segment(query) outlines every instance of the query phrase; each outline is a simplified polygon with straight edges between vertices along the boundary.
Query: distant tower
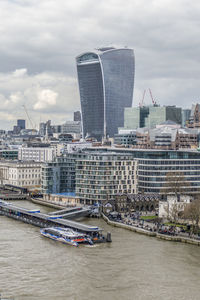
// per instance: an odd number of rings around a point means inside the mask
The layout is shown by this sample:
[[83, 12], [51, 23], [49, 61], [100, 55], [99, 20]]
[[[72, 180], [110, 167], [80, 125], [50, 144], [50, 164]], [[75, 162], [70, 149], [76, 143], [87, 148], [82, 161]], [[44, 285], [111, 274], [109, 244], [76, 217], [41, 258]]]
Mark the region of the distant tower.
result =
[[51, 120], [48, 120], [48, 121], [44, 123], [45, 122], [41, 122], [39, 125], [39, 132], [40, 136], [46, 136], [47, 134], [48, 138], [51, 134], [52, 135]]
[[25, 129], [25, 120], [21, 119], [18, 119], [17, 122], [17, 127], [20, 127], [20, 129]]
[[124, 123], [124, 108], [132, 106], [135, 67], [134, 54], [133, 49], [124, 48], [120, 49], [117, 49], [113, 47], [105, 47], [93, 52], [89, 52], [79, 55], [76, 59], [80, 95], [83, 131], [83, 137], [89, 136], [94, 137], [100, 140], [104, 137], [113, 137], [118, 131], [118, 127], [123, 127]]
[[81, 121], [81, 115], [80, 111], [76, 111], [75, 113], [74, 111], [74, 119], [72, 120], [77, 121]]

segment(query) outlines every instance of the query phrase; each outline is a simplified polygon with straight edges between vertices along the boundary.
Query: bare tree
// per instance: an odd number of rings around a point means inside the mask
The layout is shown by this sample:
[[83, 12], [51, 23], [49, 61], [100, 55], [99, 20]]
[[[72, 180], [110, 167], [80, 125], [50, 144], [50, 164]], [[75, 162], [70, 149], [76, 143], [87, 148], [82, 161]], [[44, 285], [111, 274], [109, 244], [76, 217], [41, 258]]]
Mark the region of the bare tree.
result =
[[165, 182], [163, 186], [164, 188], [163, 190], [164, 194], [170, 194], [175, 195], [177, 199], [180, 194], [184, 194], [188, 190], [185, 188], [190, 186], [190, 183], [187, 181], [186, 180], [183, 173], [181, 172], [169, 172], [166, 174], [165, 181]]
[[167, 215], [167, 219], [174, 223], [176, 223], [178, 221], [179, 215], [179, 206], [177, 202], [171, 203], [167, 202], [167, 203], [164, 209], [166, 211]]
[[193, 233], [197, 228], [198, 230], [200, 219], [200, 195], [199, 195], [195, 197], [195, 200], [194, 200], [189, 204], [185, 207], [184, 214], [185, 219], [190, 220], [192, 222], [193, 228]]

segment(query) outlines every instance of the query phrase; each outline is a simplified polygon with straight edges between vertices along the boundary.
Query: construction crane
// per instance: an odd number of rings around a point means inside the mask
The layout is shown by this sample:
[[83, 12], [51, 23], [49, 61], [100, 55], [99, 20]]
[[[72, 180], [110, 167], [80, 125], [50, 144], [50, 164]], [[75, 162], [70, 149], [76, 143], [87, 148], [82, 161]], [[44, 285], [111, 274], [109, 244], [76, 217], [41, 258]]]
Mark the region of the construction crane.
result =
[[144, 104], [144, 100], [146, 92], [146, 88], [143, 93], [143, 95], [142, 99], [139, 103], [139, 105], [141, 108]]
[[32, 121], [29, 115], [25, 105], [22, 105], [22, 106], [24, 109], [27, 117], [32, 127], [32, 129], [35, 129], [35, 126]]
[[149, 92], [152, 102], [153, 106], [155, 106], [157, 104], [155, 100], [152, 95], [151, 89], [149, 87]]

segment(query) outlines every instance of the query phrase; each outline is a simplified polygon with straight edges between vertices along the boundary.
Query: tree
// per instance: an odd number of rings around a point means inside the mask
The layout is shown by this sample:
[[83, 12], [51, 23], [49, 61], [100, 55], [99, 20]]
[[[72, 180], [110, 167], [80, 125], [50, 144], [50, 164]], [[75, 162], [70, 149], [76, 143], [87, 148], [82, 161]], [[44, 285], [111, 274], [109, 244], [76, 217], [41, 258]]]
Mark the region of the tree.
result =
[[176, 223], [178, 221], [179, 211], [179, 207], [177, 202], [171, 203], [167, 202], [167, 204], [164, 209], [165, 209], [165, 210], [167, 213], [167, 219], [173, 222], [174, 223]]
[[191, 221], [193, 226], [193, 232], [197, 230], [199, 226], [200, 218], [200, 195], [197, 195], [193, 201], [185, 207], [184, 214], [184, 216], [186, 219]]
[[190, 183], [187, 181], [186, 180], [183, 173], [181, 172], [169, 172], [167, 174], [166, 173], [165, 182], [163, 186], [164, 187], [163, 192], [166, 194], [172, 194], [176, 196], [177, 200], [180, 195], [185, 193], [188, 190], [185, 188], [190, 186]]

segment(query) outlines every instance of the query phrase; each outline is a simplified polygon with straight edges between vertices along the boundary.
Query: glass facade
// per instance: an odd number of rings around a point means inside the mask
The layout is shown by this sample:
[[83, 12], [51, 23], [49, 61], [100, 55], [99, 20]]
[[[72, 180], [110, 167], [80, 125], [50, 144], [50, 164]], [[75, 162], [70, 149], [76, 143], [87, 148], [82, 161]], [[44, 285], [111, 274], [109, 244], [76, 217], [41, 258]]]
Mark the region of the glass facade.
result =
[[[157, 150], [146, 150], [112, 149], [106, 148], [108, 149], [102, 148], [102, 152], [110, 152], [123, 154], [128, 157], [132, 160], [136, 162], [137, 160], [137, 177], [134, 179], [137, 180], [137, 190], [142, 193], [161, 193], [165, 188], [166, 176], [168, 173], [172, 173], [177, 174], [177, 172], [183, 174], [185, 181], [190, 184], [185, 186], [185, 193], [191, 194], [196, 194], [200, 193], [200, 152], [196, 151], [189, 151]], [[89, 151], [98, 151], [91, 148]]]
[[162, 123], [168, 120], [170, 120], [178, 124], [181, 124], [182, 120], [182, 109], [174, 106], [162, 106], [164, 107], [156, 106], [143, 106], [145, 107], [140, 107], [126, 108], [124, 112], [124, 128], [134, 129], [146, 127], [151, 128], [155, 128], [156, 126], [157, 125]]
[[138, 165], [138, 190], [144, 192], [148, 193], [155, 192], [161, 192], [162, 194], [163, 189], [166, 189], [165, 183], [167, 174], [174, 174], [175, 178], [177, 173], [183, 175], [184, 181], [189, 184], [185, 184], [185, 193], [200, 193], [200, 176], [199, 178], [200, 170], [200, 160], [192, 160], [188, 158], [188, 159], [177, 160], [173, 159], [169, 160], [139, 160]]
[[126, 156], [117, 154], [95, 154], [83, 153], [81, 157], [76, 160], [76, 196], [83, 200], [88, 204], [93, 204], [97, 202], [113, 200], [116, 194], [131, 193], [136, 193], [135, 178], [135, 163], [130, 156]]
[[182, 112], [182, 127], [185, 127], [187, 124], [190, 118], [191, 113], [191, 109], [183, 109]]
[[18, 119], [17, 122], [17, 126], [21, 128], [19, 129], [25, 129], [25, 120], [21, 119]]
[[62, 157], [58, 157], [52, 162], [47, 163], [42, 166], [42, 173], [41, 177], [42, 185], [42, 191], [45, 195], [46, 194], [70, 192], [75, 192], [75, 163], [77, 155], [69, 154], [67, 155]]
[[113, 137], [118, 131], [118, 127], [122, 127], [124, 124], [124, 107], [131, 107], [133, 94], [135, 65], [133, 50], [125, 48], [121, 49], [99, 49], [98, 54], [94, 53], [86, 53], [76, 58], [79, 86], [82, 115], [83, 137], [89, 136], [96, 137], [99, 141], [104, 136]]
[[140, 111], [141, 111], [140, 107], [133, 107], [129, 108], [125, 108], [124, 113], [124, 128], [132, 129], [136, 129], [140, 127]]
[[200, 152], [194, 151], [152, 150], [143, 150], [112, 148], [89, 148], [79, 153], [69, 153], [62, 157], [58, 157], [52, 162], [43, 165], [42, 170], [42, 187], [43, 193], [51, 193], [74, 192], [80, 199], [88, 204], [100, 201], [108, 201], [114, 199], [117, 194], [131, 194], [139, 192], [142, 193], [162, 193], [165, 188], [166, 175], [172, 173], [176, 176], [183, 175], [185, 182], [190, 183], [185, 185], [185, 192], [189, 194], [200, 193]]

